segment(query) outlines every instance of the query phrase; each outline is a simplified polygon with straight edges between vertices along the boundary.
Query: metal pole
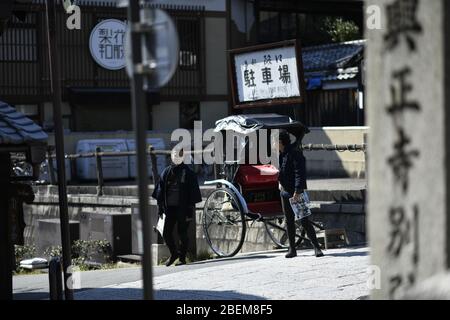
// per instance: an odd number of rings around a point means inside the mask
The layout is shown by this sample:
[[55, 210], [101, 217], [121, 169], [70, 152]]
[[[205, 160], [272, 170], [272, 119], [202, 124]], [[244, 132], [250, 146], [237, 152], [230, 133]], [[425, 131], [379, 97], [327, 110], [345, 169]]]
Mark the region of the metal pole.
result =
[[[133, 71], [133, 76], [131, 79], [131, 89], [133, 121], [136, 139], [137, 167], [137, 177], [139, 201], [139, 210], [141, 217], [143, 232], [143, 256], [142, 265], [143, 287], [143, 298], [147, 300], [153, 299], [152, 276], [151, 249], [151, 235], [150, 237], [151, 226], [149, 212], [148, 171], [147, 166], [146, 137], [148, 122], [147, 106], [145, 92], [143, 91], [144, 81], [143, 75]], [[129, 27], [131, 28], [131, 37], [132, 65], [134, 66], [142, 62], [142, 37], [140, 33], [133, 31], [133, 27], [140, 22], [140, 18], [139, 1], [129, 1], [128, 12]]]
[[56, 32], [56, 14], [55, 1], [47, 0], [46, 5], [47, 32], [49, 51], [49, 61], [53, 109], [53, 113], [55, 129], [55, 139], [57, 166], [59, 203], [61, 234], [61, 238], [63, 261], [64, 282], [65, 296], [65, 300], [73, 300], [72, 280], [71, 275], [71, 260], [70, 235], [68, 209], [68, 205], [66, 189], [65, 164], [64, 151], [64, 141], [61, 108], [61, 89], [57, 41]]
[[95, 155], [96, 159], [97, 179], [98, 184], [97, 185], [97, 196], [102, 196], [103, 194], [103, 190], [104, 182], [103, 173], [102, 160], [100, 155], [98, 154], [101, 152], [101, 148], [100, 147], [96, 147]]
[[12, 261], [14, 253], [13, 246], [11, 239], [11, 215], [9, 209], [9, 201], [10, 197], [8, 193], [10, 181], [11, 167], [10, 153], [6, 152], [2, 152], [0, 155], [0, 188], [2, 191], [0, 195], [0, 259], [2, 260], [0, 264], [0, 300], [12, 300], [13, 285], [12, 268], [13, 268]]

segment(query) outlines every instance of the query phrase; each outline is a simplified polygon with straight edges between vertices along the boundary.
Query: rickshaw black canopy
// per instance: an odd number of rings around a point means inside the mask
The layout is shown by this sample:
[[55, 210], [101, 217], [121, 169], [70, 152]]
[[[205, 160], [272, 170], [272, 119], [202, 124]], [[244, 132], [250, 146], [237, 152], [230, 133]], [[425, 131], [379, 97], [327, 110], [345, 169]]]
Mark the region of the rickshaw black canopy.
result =
[[248, 134], [260, 129], [285, 129], [296, 137], [301, 139], [305, 134], [309, 133], [309, 129], [299, 121], [293, 120], [288, 116], [273, 113], [271, 114], [252, 114], [234, 115], [219, 120], [215, 122], [216, 127], [214, 131], [218, 132], [224, 130], [232, 130], [244, 134]]

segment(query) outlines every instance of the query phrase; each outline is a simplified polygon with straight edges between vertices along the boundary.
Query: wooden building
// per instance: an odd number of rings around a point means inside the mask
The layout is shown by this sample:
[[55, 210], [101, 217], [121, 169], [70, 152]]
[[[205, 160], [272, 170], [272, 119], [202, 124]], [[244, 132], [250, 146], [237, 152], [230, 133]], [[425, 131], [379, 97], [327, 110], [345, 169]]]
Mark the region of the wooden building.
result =
[[[151, 2], [152, 6], [166, 9], [173, 19], [178, 30], [180, 45], [179, 66], [172, 80], [161, 90], [160, 103], [149, 108], [149, 129], [158, 132], [170, 132], [176, 128], [192, 129], [194, 120], [202, 120], [204, 128], [213, 127], [215, 121], [237, 111], [231, 109], [230, 92], [227, 70], [227, 50], [240, 47], [295, 38], [303, 41], [303, 47], [322, 45], [331, 41], [319, 37], [314, 27], [316, 20], [326, 16], [338, 16], [355, 22], [362, 35], [363, 23], [362, 1], [352, 0], [180, 0], [156, 0]], [[58, 0], [57, 18], [62, 82], [64, 128], [70, 131], [112, 131], [132, 129], [129, 82], [125, 69], [107, 70], [94, 61], [89, 50], [89, 38], [92, 30], [97, 23], [106, 19], [126, 20], [126, 8], [116, 8], [117, 0], [76, 1], [81, 10], [81, 30], [71, 30], [66, 27], [67, 13], [63, 11], [62, 1]], [[0, 37], [0, 97], [50, 131], [53, 127], [45, 18], [45, 0], [30, 0], [31, 4], [14, 3], [14, 10], [26, 11], [23, 21], [14, 16], [8, 21], [8, 27]], [[307, 103], [303, 108], [304, 122], [311, 126], [336, 125], [363, 125], [363, 114], [355, 115], [357, 90], [331, 89], [317, 88], [308, 92]], [[334, 115], [328, 110], [336, 110]]]

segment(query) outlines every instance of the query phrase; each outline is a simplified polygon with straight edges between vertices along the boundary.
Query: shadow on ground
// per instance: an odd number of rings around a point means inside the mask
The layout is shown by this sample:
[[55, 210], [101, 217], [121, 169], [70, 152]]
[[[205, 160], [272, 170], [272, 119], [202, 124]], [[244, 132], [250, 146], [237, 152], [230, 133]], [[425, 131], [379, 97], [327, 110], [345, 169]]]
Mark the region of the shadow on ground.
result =
[[[159, 300], [265, 300], [265, 298], [260, 296], [243, 294], [232, 291], [221, 291], [199, 290], [154, 290], [154, 299]], [[75, 291], [74, 300], [142, 300], [143, 290], [135, 288], [83, 288], [85, 289]], [[13, 299], [16, 300], [47, 300], [49, 297], [48, 293], [40, 292], [33, 293], [29, 292], [27, 293], [20, 293], [14, 294]]]
[[342, 257], [347, 257], [364, 256], [368, 256], [368, 252], [351, 252], [333, 253], [327, 253], [325, 250], [324, 252], [325, 256]]
[[[200, 290], [183, 290], [166, 289], [162, 290], [154, 290], [154, 299], [159, 300], [237, 300], [265, 300], [265, 298], [260, 296], [243, 294], [232, 291], [222, 291]], [[74, 298], [77, 300], [142, 300], [143, 289], [129, 288], [98, 288], [93, 290], [85, 290], [84, 292], [76, 293]]]
[[242, 257], [237, 256], [228, 258], [218, 258], [206, 260], [199, 261], [188, 264], [190, 265], [195, 265], [204, 264], [215, 263], [231, 261], [242, 261], [256, 259], [263, 259], [274, 258], [277, 256], [259, 255], [255, 254], [255, 255], [242, 256]]
[[49, 293], [43, 292], [26, 292], [22, 293], [14, 293], [13, 296], [13, 300], [44, 300], [49, 298]]

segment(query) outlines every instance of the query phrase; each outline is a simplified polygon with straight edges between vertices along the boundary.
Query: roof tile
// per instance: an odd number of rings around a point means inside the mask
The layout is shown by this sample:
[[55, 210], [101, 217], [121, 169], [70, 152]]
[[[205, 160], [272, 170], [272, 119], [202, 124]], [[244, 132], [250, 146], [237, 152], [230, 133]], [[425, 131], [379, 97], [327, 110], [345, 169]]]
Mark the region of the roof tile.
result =
[[43, 131], [41, 127], [36, 124], [30, 119], [6, 103], [0, 101], [0, 144], [20, 144], [32, 142], [46, 142], [49, 136]]

